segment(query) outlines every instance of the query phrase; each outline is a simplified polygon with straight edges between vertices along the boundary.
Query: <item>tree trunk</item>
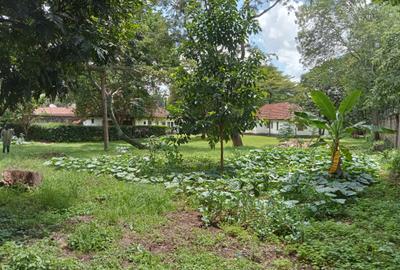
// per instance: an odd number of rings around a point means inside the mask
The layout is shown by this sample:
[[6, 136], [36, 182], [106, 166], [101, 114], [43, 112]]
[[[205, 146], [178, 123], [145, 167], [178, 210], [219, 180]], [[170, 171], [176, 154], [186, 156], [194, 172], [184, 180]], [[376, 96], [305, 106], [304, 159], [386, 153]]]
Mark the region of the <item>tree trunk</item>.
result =
[[232, 141], [234, 147], [239, 147], [243, 146], [242, 137], [241, 139], [241, 134], [237, 132], [233, 132], [235, 133], [232, 133], [231, 137]]
[[223, 131], [223, 126], [224, 125], [220, 124], [220, 154], [220, 169], [222, 173], [224, 170], [224, 147], [223, 140], [224, 138], [223, 133], [224, 129]]
[[109, 147], [109, 133], [108, 118], [107, 99], [107, 95], [105, 86], [106, 82], [106, 73], [104, 70], [101, 74], [101, 92], [102, 96], [103, 114], [103, 130], [104, 146], [104, 150], [107, 151], [108, 151]]
[[139, 149], [143, 149], [146, 148], [139, 140], [132, 138], [125, 134], [121, 128], [115, 116], [113, 108], [113, 99], [112, 95], [109, 95], [108, 98], [108, 102], [109, 106], [110, 114], [111, 119], [117, 131], [118, 138], [119, 138], [130, 144], [135, 147]]
[[[378, 111], [374, 111], [373, 115], [373, 119], [372, 121], [375, 126], [380, 126], [382, 123], [380, 116]], [[372, 139], [373, 141], [377, 141], [381, 140], [382, 135], [378, 132], [374, 131], [372, 134]]]
[[400, 114], [399, 112], [396, 116], [396, 140], [395, 144], [396, 148], [400, 149]]
[[29, 131], [30, 123], [25, 123], [23, 127], [24, 131], [24, 135], [26, 139], [28, 139], [28, 135]]

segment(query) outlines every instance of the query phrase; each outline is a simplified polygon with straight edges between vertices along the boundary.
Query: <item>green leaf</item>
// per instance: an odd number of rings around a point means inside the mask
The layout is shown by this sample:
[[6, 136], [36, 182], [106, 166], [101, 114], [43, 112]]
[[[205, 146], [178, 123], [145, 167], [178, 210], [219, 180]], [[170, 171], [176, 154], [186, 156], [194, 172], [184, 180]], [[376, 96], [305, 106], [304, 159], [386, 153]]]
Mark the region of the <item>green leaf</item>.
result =
[[310, 147], [317, 147], [325, 145], [327, 145], [327, 143], [323, 138], [319, 138], [316, 142], [310, 145]]
[[310, 113], [306, 112], [294, 112], [294, 113], [299, 121], [299, 122], [303, 122], [307, 125], [316, 127], [320, 129], [326, 129], [326, 125], [327, 123], [325, 120], [318, 117]]
[[330, 120], [335, 120], [336, 118], [336, 109], [334, 105], [327, 95], [324, 92], [320, 91], [312, 91], [311, 93], [311, 97], [316, 106], [317, 106], [322, 114]]
[[298, 111], [294, 112], [294, 114], [298, 117], [302, 119], [308, 120], [312, 119], [316, 119], [319, 118], [315, 115], [311, 113], [305, 112], [296, 112]]
[[381, 127], [381, 131], [380, 131], [381, 133], [390, 134], [396, 134], [397, 132], [396, 130], [387, 128]]
[[350, 111], [358, 102], [361, 95], [361, 91], [357, 90], [350, 93], [341, 103], [338, 110], [342, 114], [344, 114]]
[[340, 204], [344, 204], [346, 201], [346, 199], [333, 199], [331, 200]]
[[342, 146], [341, 145], [340, 150], [344, 156], [345, 156], [346, 160], [351, 161], [352, 159], [352, 155], [349, 149], [345, 147]]
[[344, 132], [348, 134], [351, 134], [353, 131], [358, 130], [363, 130], [372, 131], [373, 127], [371, 125], [367, 125], [366, 126], [365, 121], [362, 121], [344, 129]]

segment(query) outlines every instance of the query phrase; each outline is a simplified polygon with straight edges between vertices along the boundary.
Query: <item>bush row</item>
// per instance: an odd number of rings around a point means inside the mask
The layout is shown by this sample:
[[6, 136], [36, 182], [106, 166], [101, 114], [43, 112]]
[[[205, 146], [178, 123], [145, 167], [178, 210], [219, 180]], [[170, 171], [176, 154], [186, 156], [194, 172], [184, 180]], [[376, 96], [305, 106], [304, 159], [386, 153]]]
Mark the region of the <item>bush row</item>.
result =
[[[103, 141], [103, 131], [102, 127], [94, 126], [85, 126], [65, 125], [55, 126], [53, 127], [37, 125], [32, 125], [29, 129], [27, 140], [50, 142], [76, 142], [99, 141]], [[122, 130], [128, 135], [137, 138], [146, 138], [152, 136], [161, 136], [167, 133], [168, 128], [164, 126], [121, 126]], [[116, 127], [111, 126], [109, 129], [110, 140], [119, 140]], [[15, 134], [19, 136], [20, 133], [24, 133], [22, 127], [17, 125], [10, 125], [14, 128]]]

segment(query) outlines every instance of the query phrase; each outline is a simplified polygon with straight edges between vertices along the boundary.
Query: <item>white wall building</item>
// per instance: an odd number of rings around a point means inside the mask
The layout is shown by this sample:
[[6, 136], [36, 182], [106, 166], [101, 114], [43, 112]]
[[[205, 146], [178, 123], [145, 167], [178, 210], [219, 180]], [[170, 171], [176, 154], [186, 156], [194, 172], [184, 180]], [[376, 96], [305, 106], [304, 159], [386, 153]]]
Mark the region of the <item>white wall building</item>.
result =
[[291, 121], [294, 116], [294, 112], [300, 110], [300, 106], [286, 102], [282, 103], [266, 104], [259, 109], [258, 116], [260, 120], [259, 124], [252, 130], [245, 132], [249, 134], [279, 135], [280, 130], [290, 127], [293, 131], [294, 135], [301, 136], [309, 136], [318, 134], [318, 130], [316, 129], [296, 125]]
[[102, 118], [96, 117], [92, 117], [94, 118], [85, 119], [87, 120], [82, 121], [82, 125], [85, 126], [102, 126]]
[[[151, 117], [137, 120], [135, 120], [135, 125], [138, 126], [166, 126], [171, 128], [175, 127], [175, 124], [173, 119], [168, 119], [169, 115], [168, 111], [164, 108], [159, 107], [153, 112], [152, 113]], [[82, 124], [85, 126], [102, 126], [102, 117], [93, 117], [83, 121]]]

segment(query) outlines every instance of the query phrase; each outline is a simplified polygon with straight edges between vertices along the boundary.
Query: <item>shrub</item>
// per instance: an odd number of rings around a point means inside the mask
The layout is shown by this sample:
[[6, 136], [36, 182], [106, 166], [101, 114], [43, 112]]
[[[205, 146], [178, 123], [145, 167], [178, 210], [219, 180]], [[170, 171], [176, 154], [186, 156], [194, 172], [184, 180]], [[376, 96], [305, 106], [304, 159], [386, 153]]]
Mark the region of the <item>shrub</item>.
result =
[[371, 150], [374, 151], [382, 152], [389, 149], [391, 149], [395, 146], [393, 144], [389, 139], [385, 138], [384, 140], [374, 141], [372, 144]]
[[391, 176], [394, 179], [400, 179], [400, 151], [393, 151], [393, 152], [390, 158], [389, 168]]
[[294, 129], [288, 124], [284, 124], [283, 127], [280, 128], [278, 132], [278, 137], [280, 141], [285, 141], [289, 140], [289, 139], [294, 137], [295, 135]]
[[[59, 125], [32, 125], [29, 130], [28, 139], [34, 141], [57, 142], [76, 142], [99, 141], [103, 140], [103, 131], [102, 127], [94, 126]], [[166, 134], [168, 128], [163, 126], [123, 126], [122, 129], [127, 135], [137, 138], [146, 138], [152, 136], [162, 136]], [[110, 136], [110, 140], [119, 140], [116, 127], [110, 127], [109, 132]], [[11, 126], [14, 130], [15, 134], [19, 134], [23, 132], [23, 129], [19, 126], [15, 124]]]

